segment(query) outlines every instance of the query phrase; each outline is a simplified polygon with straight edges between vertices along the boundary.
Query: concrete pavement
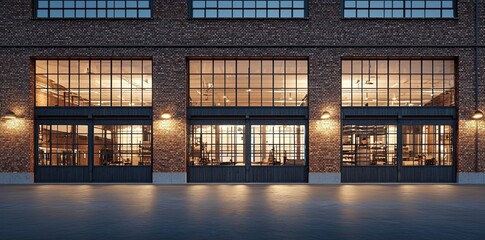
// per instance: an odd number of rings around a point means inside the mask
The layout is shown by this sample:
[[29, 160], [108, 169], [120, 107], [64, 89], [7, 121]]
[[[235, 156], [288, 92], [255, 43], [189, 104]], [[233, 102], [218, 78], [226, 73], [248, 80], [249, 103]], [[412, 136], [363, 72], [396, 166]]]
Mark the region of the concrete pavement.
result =
[[0, 190], [0, 239], [414, 239], [485, 239], [485, 186], [481, 185], [1, 185]]

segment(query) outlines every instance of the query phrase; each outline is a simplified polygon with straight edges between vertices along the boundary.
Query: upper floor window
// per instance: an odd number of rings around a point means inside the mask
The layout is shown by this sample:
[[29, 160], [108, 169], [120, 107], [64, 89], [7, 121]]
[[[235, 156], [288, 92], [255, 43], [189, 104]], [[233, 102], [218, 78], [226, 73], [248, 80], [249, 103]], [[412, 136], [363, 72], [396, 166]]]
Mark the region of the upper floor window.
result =
[[35, 17], [38, 18], [151, 18], [151, 0], [35, 0]]
[[192, 0], [191, 10], [193, 18], [302, 18], [306, 17], [307, 0]]
[[35, 94], [36, 106], [69, 106], [73, 107], [86, 106], [125, 106], [129, 107], [134, 106], [152, 106], [152, 60], [54, 60], [35, 60], [35, 82], [36, 90]]
[[233, 60], [189, 60], [189, 85], [190, 87], [189, 106], [214, 106], [218, 107], [231, 106], [307, 106], [308, 80], [308, 60], [287, 59], [275, 60], [241, 59]]
[[454, 18], [456, 15], [456, 5], [455, 0], [344, 0], [343, 15], [344, 18]]
[[394, 60], [359, 60], [342, 60], [342, 106], [346, 107], [349, 106], [455, 106], [455, 67], [454, 60], [435, 59], [431, 60], [412, 60], [408, 59]]

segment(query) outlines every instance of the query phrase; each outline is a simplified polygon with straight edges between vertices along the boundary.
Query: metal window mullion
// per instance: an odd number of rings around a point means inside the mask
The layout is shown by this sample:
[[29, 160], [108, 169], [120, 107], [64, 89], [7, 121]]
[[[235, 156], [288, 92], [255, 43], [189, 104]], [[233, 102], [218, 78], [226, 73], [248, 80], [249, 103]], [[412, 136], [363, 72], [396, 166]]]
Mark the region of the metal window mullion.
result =
[[401, 101], [402, 101], [400, 93], [401, 93], [401, 61], [404, 61], [402, 60], [398, 60], [398, 104], [399, 108], [401, 105]]
[[[447, 80], [445, 76], [445, 60], [440, 61], [442, 62], [442, 80], [443, 78], [442, 84], [443, 100], [443, 105], [441, 106], [446, 106], [446, 102], [445, 100], [447, 88], [446, 90], [446, 84]], [[451, 99], [450, 101], [450, 107], [451, 105]]]
[[225, 59], [223, 60], [224, 64], [224, 68], [223, 66], [224, 71], [224, 75], [223, 80], [224, 78], [223, 85], [224, 83], [223, 88], [223, 102], [222, 106], [226, 106], [227, 104], [226, 105], [227, 99], [227, 86], [226, 88], [227, 84], [226, 85], [227, 77], [227, 70], [226, 66], [227, 60]]
[[[130, 59], [130, 67], [131, 65], [130, 70], [130, 101], [128, 106], [133, 106], [133, 61], [134, 60]], [[143, 64], [142, 63], [142, 66], [143, 68]], [[123, 94], [123, 89], [122, 92]], [[142, 130], [143, 132], [143, 127]], [[143, 61], [141, 62], [143, 63]], [[142, 81], [143, 83], [143, 80]]]
[[59, 71], [59, 59], [54, 60], [56, 61], [56, 80], [57, 78], [56, 82], [57, 88], [56, 90], [57, 94], [57, 106], [59, 106], [61, 98], [60, 100], [60, 86], [59, 82], [60, 78]]
[[375, 90], [376, 96], [375, 101], [376, 99], [376, 107], [379, 106], [379, 80], [378, 82], [379, 78], [379, 60], [377, 59], [373, 60], [375, 61], [376, 67], [375, 75], [374, 75], [376, 78], [376, 86]]
[[71, 88], [71, 76], [70, 71], [71, 67], [70, 65], [71, 61], [69, 59], [68, 62], [68, 70], [67, 72], [68, 76], [67, 74], [68, 82], [68, 87], [67, 85], [69, 100], [69, 106], [72, 106], [71, 98], [70, 96], [72, 91]]
[[214, 60], [211, 60], [212, 64], [212, 71], [211, 84], [212, 88], [211, 86], [212, 95], [211, 106], [214, 107], [215, 105], [215, 83], [214, 85], [215, 81], [215, 65]]
[[[412, 102], [411, 93], [411, 86], [413, 74], [412, 71], [412, 60], [409, 60], [410, 64], [409, 66], [410, 66], [409, 80], [408, 91], [410, 95], [409, 97], [409, 101], [408, 106], [411, 106]], [[421, 71], [422, 73], [422, 68]], [[421, 59], [420, 61], [422, 61]]]
[[361, 68], [360, 75], [361, 80], [360, 83], [360, 90], [361, 94], [360, 99], [360, 104], [361, 106], [365, 106], [364, 103], [364, 96], [363, 98], [364, 94], [363, 95], [364, 91], [364, 74], [363, 76], [364, 72], [363, 65], [364, 60], [361, 60], [360, 63], [361, 67], [360, 70]]
[[298, 85], [299, 87], [298, 80], [298, 66], [299, 60], [295, 60], [296, 63], [295, 68], [295, 89], [294, 87], [295, 93], [294, 91], [295, 97], [294, 95], [295, 101], [295, 106], [298, 106]]
[[51, 167], [53, 162], [52, 145], [53, 145], [52, 138], [52, 125], [45, 125], [48, 127], [49, 131], [49, 147], [48, 145], [49, 151], [49, 157], [50, 159], [49, 164]]
[[[420, 106], [424, 106], [424, 103], [423, 98], [424, 100], [423, 93], [423, 89], [424, 91], [423, 86], [423, 61], [421, 58], [420, 62], [421, 64], [420, 81]], [[432, 66], [431, 66], [433, 70], [433, 63], [435, 61], [432, 61]], [[432, 69], [432, 75], [434, 75], [433, 71]]]
[[[141, 63], [141, 87], [140, 91], [141, 95], [141, 106], [144, 106], [144, 64], [145, 60], [142, 60]], [[189, 70], [189, 83], [187, 88], [189, 89], [189, 98], [190, 96], [190, 67]]]
[[238, 62], [240, 60], [235, 60], [235, 82], [234, 87], [235, 85], [235, 97], [234, 102], [235, 100], [234, 106], [237, 107], [238, 105], [238, 73], [239, 75]]
[[259, 106], [263, 106], [263, 61], [261, 58], [260, 71], [260, 90], [259, 88], [260, 96], [260, 102]]
[[248, 73], [247, 77], [248, 75], [247, 96], [248, 96], [247, 99], [247, 106], [251, 106], [251, 87], [250, 83], [251, 79], [251, 60], [248, 60]]
[[286, 80], [287, 76], [286, 68], [287, 64], [287, 60], [284, 60], [284, 74], [283, 91], [284, 94], [283, 99], [283, 106], [286, 106], [287, 104], [286, 98], [287, 90], [286, 88], [287, 84], [286, 85], [287, 79]]
[[350, 105], [351, 107], [355, 105], [354, 104], [353, 98], [354, 94], [353, 85], [354, 85], [353, 80], [354, 82], [353, 75], [353, 62], [352, 60], [348, 60], [350, 61], [350, 81], [351, 79], [350, 88], [350, 102], [351, 100]]
[[387, 68], [386, 72], [387, 80], [386, 78], [387, 97], [386, 102], [386, 106], [390, 107], [390, 85], [389, 62], [391, 60], [387, 59], [386, 62], [386, 67], [387, 65], [386, 70]]
[[274, 61], [274, 57], [272, 60], [272, 91], [271, 89], [272, 93], [272, 105], [274, 108], [275, 104], [275, 82], [274, 84], [275, 80], [275, 71], [274, 66], [275, 68], [274, 64], [275, 66]]

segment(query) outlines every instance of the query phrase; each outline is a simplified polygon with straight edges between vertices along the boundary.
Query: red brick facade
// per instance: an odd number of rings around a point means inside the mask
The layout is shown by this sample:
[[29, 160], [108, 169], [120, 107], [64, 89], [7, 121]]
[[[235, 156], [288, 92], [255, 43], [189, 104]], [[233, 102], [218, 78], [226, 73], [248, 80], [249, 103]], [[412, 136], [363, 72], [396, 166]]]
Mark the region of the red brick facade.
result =
[[[13, 123], [0, 122], [0, 172], [32, 172], [34, 159], [34, 117], [32, 58], [39, 57], [147, 57], [153, 58], [153, 164], [155, 172], [185, 172], [187, 144], [186, 123], [187, 76], [186, 70], [188, 57], [309, 57], [309, 172], [340, 173], [340, 63], [342, 57], [455, 57], [458, 61], [457, 98], [458, 120], [457, 140], [458, 172], [471, 172], [475, 170], [475, 121], [469, 120], [475, 109], [475, 50], [480, 51], [478, 68], [479, 76], [479, 109], [485, 110], [485, 87], [483, 75], [485, 71], [485, 61], [483, 57], [483, 38], [476, 49], [474, 45], [474, 9], [469, 1], [458, 1], [457, 19], [440, 19], [350, 20], [341, 18], [341, 0], [309, 0], [309, 15], [308, 19], [280, 20], [189, 20], [187, 0], [153, 1], [153, 18], [136, 20], [45, 20], [33, 19], [31, 1], [12, 0], [0, 10], [0, 56], [4, 59], [0, 63], [0, 114], [11, 110], [20, 117]], [[485, 173], [485, 149], [482, 145], [485, 134], [485, 122], [479, 120], [479, 170]], [[165, 112], [171, 112], [174, 118], [163, 122], [160, 115]], [[325, 122], [319, 118], [324, 111], [329, 111], [332, 117]], [[485, 3], [480, 3], [479, 15], [485, 15]], [[484, 32], [485, 22], [480, 18], [480, 33]]]

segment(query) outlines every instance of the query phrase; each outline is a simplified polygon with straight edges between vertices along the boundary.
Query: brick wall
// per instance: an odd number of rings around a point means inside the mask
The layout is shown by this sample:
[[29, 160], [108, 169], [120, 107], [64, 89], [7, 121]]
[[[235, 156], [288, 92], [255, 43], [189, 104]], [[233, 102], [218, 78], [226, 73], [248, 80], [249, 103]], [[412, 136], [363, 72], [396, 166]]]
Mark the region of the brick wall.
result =
[[[24, 172], [33, 170], [33, 116], [32, 77], [30, 71], [31, 57], [123, 57], [140, 56], [153, 57], [154, 172], [185, 172], [186, 140], [186, 58], [193, 56], [262, 57], [267, 56], [297, 56], [309, 57], [309, 165], [311, 172], [339, 172], [340, 150], [340, 57], [433, 56], [458, 58], [457, 100], [459, 117], [457, 147], [460, 172], [473, 171], [475, 164], [475, 122], [468, 119], [474, 111], [474, 48], [442, 47], [384, 47], [384, 45], [429, 46], [461, 46], [473, 44], [474, 24], [473, 1], [458, 1], [458, 19], [429, 20], [341, 20], [340, 0], [309, 0], [309, 18], [290, 20], [188, 20], [186, 0], [154, 1], [153, 19], [135, 20], [32, 20], [31, 1], [19, 0], [9, 0], [0, 11], [0, 56], [4, 59], [0, 63], [0, 114], [10, 110], [24, 117], [11, 127], [2, 121], [0, 130], [0, 172]], [[485, 95], [484, 88], [485, 58], [480, 57], [480, 110], [485, 111]], [[485, 171], [485, 149], [483, 145], [483, 137], [479, 137], [480, 170]], [[479, 136], [485, 136], [485, 120], [480, 120]], [[326, 109], [333, 116], [328, 120], [321, 120], [320, 116]], [[170, 120], [161, 120], [162, 112], [170, 112], [174, 117]], [[352, 45], [371, 45], [380, 47], [356, 48], [343, 48]], [[226, 45], [243, 47], [194, 47], [201, 45], [222, 46]], [[480, 13], [485, 16], [485, 3], [480, 3]], [[285, 47], [290, 46], [320, 45], [318, 47]], [[485, 26], [485, 21], [481, 20], [481, 32]], [[193, 47], [167, 47], [168, 45], [187, 46]], [[53, 47], [26, 47], [36, 45]], [[246, 47], [264, 45], [269, 47]], [[85, 45], [102, 47], [81, 47]], [[131, 45], [143, 47], [124, 47]]]

